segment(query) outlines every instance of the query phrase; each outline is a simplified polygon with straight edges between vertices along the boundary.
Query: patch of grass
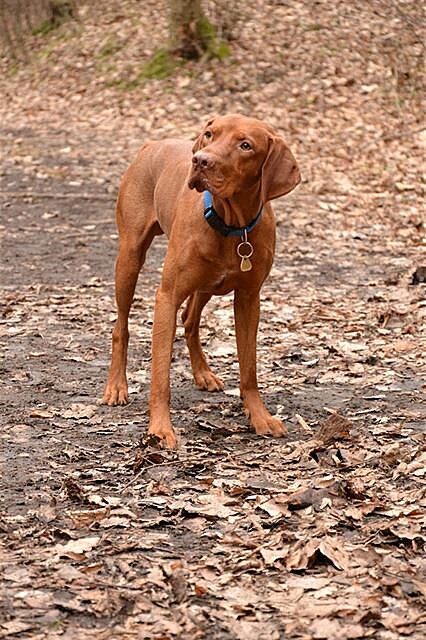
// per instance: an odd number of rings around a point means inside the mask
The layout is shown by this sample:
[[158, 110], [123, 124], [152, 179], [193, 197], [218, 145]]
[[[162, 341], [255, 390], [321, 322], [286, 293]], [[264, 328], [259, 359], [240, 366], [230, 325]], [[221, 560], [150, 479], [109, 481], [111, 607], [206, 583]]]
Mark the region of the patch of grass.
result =
[[222, 60], [230, 56], [230, 48], [228, 44], [217, 36], [216, 30], [212, 23], [207, 18], [203, 18], [199, 24], [199, 30], [200, 36], [205, 45], [205, 57], [210, 58], [215, 58], [219, 60]]
[[62, 620], [58, 619], [55, 620], [54, 620], [50, 623], [50, 627], [54, 630], [57, 630], [62, 629], [64, 624]]
[[47, 35], [47, 34], [61, 25], [65, 22], [74, 18], [74, 9], [72, 3], [67, 0], [50, 0], [49, 5], [50, 17], [41, 22], [41, 23], [32, 30], [32, 35]]
[[36, 53], [36, 57], [37, 57], [43, 60], [48, 59], [55, 50], [57, 46], [57, 42], [53, 41], [50, 41], [46, 46], [41, 49]]
[[7, 75], [8, 77], [12, 77], [16, 75], [18, 73], [19, 67], [19, 63], [15, 61], [10, 63], [9, 64], [7, 68]]
[[112, 55], [120, 50], [123, 46], [118, 40], [115, 36], [109, 36], [103, 44], [97, 54], [99, 58], [104, 58]]
[[216, 56], [217, 56], [219, 60], [223, 60], [226, 58], [230, 57], [231, 53], [231, 50], [229, 46], [226, 42], [221, 42], [220, 45], [217, 50]]
[[215, 27], [213, 25], [207, 18], [203, 17], [199, 22], [199, 34], [200, 38], [205, 45], [207, 50], [217, 39], [217, 35]]
[[74, 33], [68, 30], [63, 32], [58, 32], [49, 36], [43, 44], [44, 45], [34, 52], [32, 57], [35, 61], [38, 59], [44, 61], [50, 58], [50, 56], [55, 54], [57, 50], [61, 45], [62, 43], [66, 43], [73, 39]]
[[322, 25], [318, 23], [314, 23], [316, 24], [307, 25], [305, 28], [305, 31], [309, 32], [310, 31], [319, 31], [324, 29], [325, 27]]
[[[145, 84], [146, 81], [154, 79], [161, 80], [166, 79], [172, 75], [177, 66], [180, 66], [181, 62], [172, 56], [165, 47], [156, 51], [152, 56], [142, 67], [136, 76], [125, 78], [117, 78], [106, 81], [106, 86], [110, 87], [114, 87], [122, 91], [132, 91]], [[114, 70], [114, 67], [109, 67], [109, 71]]]
[[46, 35], [56, 28], [56, 25], [50, 19], [46, 19], [48, 20], [45, 20], [32, 30], [32, 34], [35, 35], [40, 35], [44, 36]]
[[[106, 80], [106, 86], [116, 88], [122, 91], [132, 91], [143, 85], [150, 80], [164, 80], [173, 75], [177, 68], [181, 68], [185, 65], [186, 59], [173, 54], [167, 47], [161, 47], [155, 51], [148, 61], [143, 65], [137, 75], [130, 78], [118, 78]], [[230, 49], [227, 43], [219, 39], [213, 26], [208, 20], [202, 20], [202, 37], [208, 44], [207, 48], [201, 60], [217, 59], [221, 61], [230, 55]], [[105, 57], [117, 51], [122, 46], [113, 38], [109, 38], [102, 47], [99, 53], [99, 57]]]
[[119, 90], [124, 92], [131, 91], [135, 89], [142, 84], [137, 78], [129, 80], [121, 79], [116, 79], [106, 80], [105, 85], [109, 88], [115, 88]]
[[139, 75], [141, 80], [148, 79], [164, 79], [170, 76], [173, 72], [178, 64], [177, 60], [170, 54], [168, 50], [164, 48], [159, 48], [153, 55], [147, 63], [143, 67]]

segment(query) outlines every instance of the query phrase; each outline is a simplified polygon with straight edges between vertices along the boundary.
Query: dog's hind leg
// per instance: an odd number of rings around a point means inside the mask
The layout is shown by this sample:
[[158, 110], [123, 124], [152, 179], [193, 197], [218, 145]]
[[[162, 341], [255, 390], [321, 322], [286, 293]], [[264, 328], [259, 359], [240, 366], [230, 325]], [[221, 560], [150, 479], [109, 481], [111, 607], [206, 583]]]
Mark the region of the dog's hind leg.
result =
[[218, 391], [224, 388], [223, 382], [210, 370], [204, 353], [202, 349], [199, 334], [200, 319], [203, 308], [211, 298], [211, 294], [199, 292], [196, 292], [188, 298], [186, 306], [182, 314], [182, 319], [185, 331], [185, 336], [190, 356], [192, 369], [196, 385], [199, 389], [211, 391]]

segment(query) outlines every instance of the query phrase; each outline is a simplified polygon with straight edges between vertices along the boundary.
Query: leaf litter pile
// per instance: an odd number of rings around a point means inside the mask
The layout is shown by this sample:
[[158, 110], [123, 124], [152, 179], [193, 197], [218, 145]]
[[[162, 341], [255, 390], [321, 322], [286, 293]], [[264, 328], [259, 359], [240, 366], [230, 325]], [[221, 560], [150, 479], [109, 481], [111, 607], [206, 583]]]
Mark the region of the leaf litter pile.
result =
[[[425, 631], [425, 352], [425, 258], [422, 173], [425, 141], [415, 64], [421, 52], [411, 2], [248, 2], [241, 6], [229, 59], [179, 67], [172, 77], [137, 84], [137, 68], [165, 37], [165, 4], [108, 1], [101, 10], [82, 4], [80, 25], [65, 24], [49, 36], [33, 36], [34, 65], [19, 67], [1, 78], [1, 213], [3, 301], [0, 329], [2, 350], [0, 520], [0, 636], [7, 638], [44, 638], [268, 639], [424, 638]], [[263, 290], [258, 355], [260, 387], [268, 406], [288, 424], [287, 439], [259, 438], [250, 432], [240, 406], [231, 296], [213, 299], [205, 311], [202, 337], [213, 368], [226, 381], [225, 393], [205, 394], [193, 388], [182, 328], [177, 330], [172, 367], [172, 411], [180, 442], [178, 451], [164, 451], [146, 436], [153, 301], [165, 248], [163, 237], [154, 243], [138, 285], [130, 326], [129, 405], [112, 409], [99, 404], [109, 361], [110, 337], [114, 318], [113, 266], [117, 240], [113, 212], [119, 177], [139, 145], [149, 136], [194, 136], [212, 111], [254, 114], [279, 127], [297, 156], [305, 180], [295, 193], [276, 203], [278, 234], [275, 267]], [[131, 91], [119, 83], [133, 81]]]

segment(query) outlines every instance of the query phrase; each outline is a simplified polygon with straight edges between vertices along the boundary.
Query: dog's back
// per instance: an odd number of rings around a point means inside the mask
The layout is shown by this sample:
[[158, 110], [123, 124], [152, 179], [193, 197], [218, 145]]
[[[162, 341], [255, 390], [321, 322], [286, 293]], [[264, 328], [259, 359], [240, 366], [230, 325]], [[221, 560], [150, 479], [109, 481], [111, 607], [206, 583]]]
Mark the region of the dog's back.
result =
[[158, 220], [161, 230], [168, 235], [173, 221], [177, 201], [182, 198], [182, 192], [184, 188], [186, 197], [191, 198], [192, 194], [186, 186], [191, 160], [191, 142], [174, 139], [167, 139], [159, 141], [149, 141], [143, 144], [132, 163], [124, 174], [121, 182], [117, 205], [117, 224], [130, 224], [137, 213], [138, 219], [141, 215], [144, 219], [154, 217]]

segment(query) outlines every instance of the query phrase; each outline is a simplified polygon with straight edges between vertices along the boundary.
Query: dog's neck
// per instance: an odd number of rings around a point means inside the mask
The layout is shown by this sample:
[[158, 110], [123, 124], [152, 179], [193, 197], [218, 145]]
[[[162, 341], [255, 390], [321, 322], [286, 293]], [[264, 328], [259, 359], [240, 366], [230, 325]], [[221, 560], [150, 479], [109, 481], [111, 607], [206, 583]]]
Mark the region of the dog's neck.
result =
[[227, 225], [235, 227], [243, 227], [247, 225], [252, 221], [259, 211], [261, 207], [261, 190], [258, 183], [252, 187], [242, 192], [238, 192], [230, 198], [222, 198], [212, 195], [214, 208], [217, 213]]

